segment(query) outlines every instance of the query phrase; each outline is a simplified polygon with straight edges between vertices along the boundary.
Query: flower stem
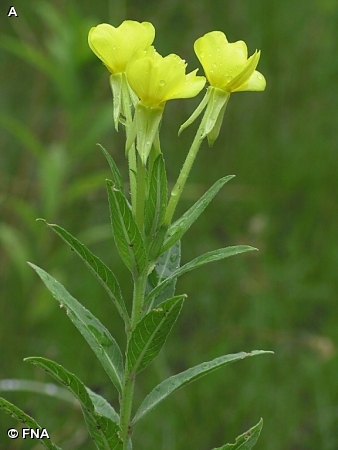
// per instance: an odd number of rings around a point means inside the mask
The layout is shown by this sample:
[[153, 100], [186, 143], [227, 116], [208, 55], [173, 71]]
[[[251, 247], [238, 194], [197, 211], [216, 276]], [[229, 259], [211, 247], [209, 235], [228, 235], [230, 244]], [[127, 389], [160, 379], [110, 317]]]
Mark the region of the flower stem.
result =
[[136, 183], [137, 187], [136, 196], [136, 201], [135, 214], [136, 222], [141, 233], [143, 233], [144, 223], [144, 212], [146, 192], [146, 179], [147, 171], [140, 158], [138, 156], [137, 161], [137, 166]]
[[[125, 117], [125, 127], [127, 140], [130, 133], [132, 126], [133, 119], [131, 109], [132, 101], [128, 86], [128, 83], [125, 74], [122, 74], [122, 89], [121, 87], [122, 110]], [[130, 188], [131, 202], [134, 215], [136, 217], [136, 210], [137, 184], [136, 176], [137, 170], [137, 166], [136, 151], [134, 143], [129, 150], [128, 153], [129, 178]]]
[[136, 177], [137, 169], [136, 150], [134, 145], [133, 144], [128, 153], [129, 176], [131, 202], [134, 215], [135, 217], [136, 213], [135, 211], [136, 205], [137, 186]]
[[165, 225], [170, 225], [173, 216], [177, 205], [186, 183], [188, 177], [200, 147], [205, 137], [204, 134], [206, 117], [204, 115], [201, 122], [194, 139], [192, 143], [185, 161], [183, 165], [176, 183], [173, 188], [170, 195], [170, 199], [167, 207], [164, 222]]

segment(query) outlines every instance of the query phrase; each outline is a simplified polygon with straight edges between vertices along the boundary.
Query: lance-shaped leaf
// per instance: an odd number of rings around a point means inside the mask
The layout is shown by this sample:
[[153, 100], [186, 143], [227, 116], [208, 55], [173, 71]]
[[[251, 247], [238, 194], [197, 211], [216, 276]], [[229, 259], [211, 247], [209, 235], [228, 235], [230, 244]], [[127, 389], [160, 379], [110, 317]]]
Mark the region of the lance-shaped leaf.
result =
[[176, 375], [170, 377], [161, 383], [152, 390], [144, 400], [133, 418], [132, 423], [135, 424], [139, 419], [143, 417], [157, 405], [171, 394], [180, 388], [205, 375], [233, 362], [241, 360], [251, 356], [269, 353], [274, 353], [267, 351], [261, 351], [257, 350], [250, 353], [242, 352], [236, 354], [232, 354], [219, 357], [211, 361], [200, 364]]
[[118, 345], [109, 332], [95, 316], [90, 311], [85, 308], [65, 289], [63, 285], [42, 269], [31, 263], [28, 264], [35, 270], [54, 297], [66, 311], [68, 316], [84, 337], [96, 355], [112, 381], [120, 393], [122, 389], [123, 369], [123, 360], [121, 352]]
[[108, 266], [99, 258], [95, 255], [83, 244], [63, 228], [55, 224], [50, 224], [42, 219], [37, 219], [42, 221], [67, 243], [83, 261], [104, 288], [115, 305], [119, 313], [127, 325], [129, 322], [129, 318], [128, 314], [119, 284], [115, 276]]
[[251, 450], [256, 443], [260, 435], [262, 429], [263, 423], [263, 418], [256, 425], [238, 437], [237, 438], [234, 444], [227, 444], [223, 446], [218, 448], [214, 448], [213, 450]]
[[28, 357], [25, 361], [32, 363], [48, 373], [60, 383], [67, 387], [79, 401], [86, 421], [88, 431], [98, 449], [103, 450], [122, 450], [123, 446], [119, 436], [120, 429], [118, 424], [105, 415], [102, 415], [102, 407], [98, 413], [93, 403], [92, 399], [85, 386], [75, 375], [68, 371], [62, 366], [50, 360], [40, 357]]
[[[179, 240], [165, 252], [160, 255], [157, 260], [154, 269], [148, 277], [147, 284], [147, 295], [155, 288], [174, 273], [180, 267], [181, 253], [181, 244]], [[177, 278], [173, 278], [169, 284], [160, 292], [158, 296], [154, 297], [152, 302], [149, 303], [149, 309], [161, 302], [162, 302], [174, 296]]]
[[[13, 404], [2, 398], [0, 398], [0, 410], [9, 415], [15, 419], [23, 423], [26, 428], [38, 429], [42, 432], [43, 429], [35, 420]], [[41, 437], [43, 438], [39, 438], [40, 442], [47, 448], [51, 450], [61, 450], [61, 448], [54, 444], [51, 440], [46, 437]]]
[[202, 213], [222, 187], [229, 181], [234, 177], [234, 175], [230, 175], [222, 178], [215, 183], [193, 206], [176, 221], [169, 227], [165, 241], [161, 250], [162, 252], [165, 251], [173, 245], [177, 240], [181, 238]]
[[176, 321], [182, 307], [185, 295], [181, 295], [172, 298], [160, 304], [143, 317], [136, 327], [128, 344], [127, 357], [127, 363], [128, 373], [134, 375], [144, 369], [157, 355], [163, 346], [172, 327]]
[[124, 192], [123, 185], [123, 181], [119, 170], [114, 160], [107, 150], [100, 144], [97, 144], [101, 149], [103, 153], [106, 158], [111, 170], [113, 176], [113, 180], [114, 184], [117, 188], [119, 190], [123, 193]]
[[120, 420], [119, 416], [111, 404], [107, 402], [107, 400], [98, 394], [92, 391], [90, 388], [86, 387], [87, 392], [89, 395], [96, 412], [102, 416], [104, 416], [110, 419], [114, 422], [118, 424], [119, 424]]
[[154, 239], [163, 222], [167, 203], [167, 183], [166, 174], [163, 156], [161, 153], [155, 160], [151, 172], [149, 186], [149, 194], [145, 209], [145, 232], [150, 240]]
[[162, 282], [154, 289], [149, 293], [145, 300], [145, 303], [151, 301], [155, 298], [171, 283], [173, 279], [178, 278], [179, 276], [207, 263], [217, 261], [231, 256], [250, 251], [257, 249], [250, 246], [242, 245], [237, 246], [232, 246], [212, 251], [200, 256], [189, 262], [184, 265], [175, 271], [167, 278]]
[[120, 255], [125, 264], [135, 277], [144, 269], [146, 261], [146, 253], [144, 243], [140, 232], [125, 197], [110, 180], [106, 180], [110, 210], [112, 228], [115, 242]]

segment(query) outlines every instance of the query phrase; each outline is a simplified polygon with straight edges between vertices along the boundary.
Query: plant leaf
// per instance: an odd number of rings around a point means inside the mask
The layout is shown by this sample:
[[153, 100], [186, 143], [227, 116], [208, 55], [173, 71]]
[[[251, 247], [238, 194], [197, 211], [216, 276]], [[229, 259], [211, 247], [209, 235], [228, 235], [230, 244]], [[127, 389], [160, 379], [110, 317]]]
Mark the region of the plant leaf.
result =
[[48, 223], [43, 219], [37, 219], [42, 221], [50, 228], [70, 246], [83, 261], [104, 288], [115, 305], [119, 313], [127, 325], [129, 322], [129, 318], [128, 314], [119, 284], [115, 276], [108, 266], [102, 262], [102, 260], [93, 254], [90, 250], [67, 231], [58, 225]]
[[263, 423], [263, 419], [259, 419], [261, 420], [253, 427], [238, 437], [237, 438], [234, 444], [227, 444], [223, 446], [218, 448], [214, 448], [213, 450], [251, 450], [256, 443], [260, 435], [262, 429]]
[[232, 246], [208, 252], [187, 263], [175, 271], [167, 278], [163, 281], [154, 289], [149, 293], [145, 300], [145, 304], [155, 298], [170, 284], [173, 279], [177, 278], [183, 274], [188, 272], [200, 266], [205, 264], [223, 259], [231, 256], [250, 251], [257, 249], [250, 246], [242, 245], [237, 246]]
[[90, 388], [86, 387], [87, 393], [88, 393], [96, 411], [99, 415], [104, 416], [116, 423], [119, 424], [120, 420], [119, 416], [111, 404], [107, 402], [107, 400], [103, 397], [96, 393], [91, 390]]
[[[169, 277], [180, 267], [181, 253], [181, 244], [180, 240], [179, 240], [165, 252], [160, 255], [157, 260], [154, 269], [148, 277], [147, 284], [147, 295], [156, 287]], [[149, 310], [153, 306], [174, 296], [177, 278], [173, 278], [159, 294], [159, 295], [152, 299], [154, 300], [149, 304]]]
[[110, 211], [112, 228], [115, 242], [120, 255], [125, 264], [135, 277], [144, 269], [147, 258], [144, 243], [140, 232], [130, 209], [126, 198], [114, 185], [112, 181], [106, 179]]
[[105, 156], [109, 165], [113, 176], [113, 180], [114, 184], [117, 188], [117, 189], [123, 193], [124, 191], [123, 185], [123, 181], [119, 170], [114, 160], [110, 154], [101, 144], [97, 144], [101, 149]]
[[117, 423], [106, 416], [97, 412], [85, 385], [73, 374], [60, 365], [50, 360], [40, 357], [30, 357], [23, 359], [37, 366], [48, 373], [60, 383], [67, 387], [80, 402], [87, 426], [88, 431], [95, 443], [97, 448], [101, 450], [122, 450], [122, 443], [119, 437], [120, 428]]
[[180, 295], [165, 301], [160, 304], [143, 317], [136, 327], [132, 335], [128, 345], [127, 356], [127, 365], [129, 374], [135, 375], [146, 367], [157, 355], [163, 346], [172, 327], [177, 319], [182, 307], [186, 295]]
[[[42, 430], [42, 427], [32, 418], [23, 411], [11, 403], [4, 399], [0, 397], [0, 410], [17, 420], [24, 424], [26, 428], [30, 428]], [[61, 448], [54, 444], [51, 440], [46, 437], [42, 437], [44, 438], [39, 438], [41, 443], [47, 448], [51, 450], [61, 450]]]
[[122, 389], [123, 369], [123, 360], [121, 352], [116, 342], [109, 332], [93, 314], [85, 308], [65, 289], [63, 285], [42, 269], [31, 263], [28, 263], [38, 274], [55, 299], [60, 302], [61, 306], [65, 307], [68, 316], [84, 337], [98, 358], [113, 383], [120, 393]]
[[163, 156], [161, 153], [155, 160], [151, 172], [149, 186], [149, 194], [145, 209], [145, 232], [151, 242], [155, 237], [159, 230], [163, 222], [167, 204], [167, 183], [166, 174]]
[[211, 361], [200, 364], [176, 375], [170, 377], [162, 382], [152, 390], [144, 400], [137, 411], [131, 423], [135, 424], [139, 419], [143, 417], [157, 405], [172, 393], [195, 380], [224, 366], [236, 361], [244, 359], [248, 357], [273, 352], [256, 350], [250, 353], [242, 352], [235, 354], [231, 354], [219, 357]]
[[169, 248], [179, 239], [183, 236], [190, 227], [197, 219], [209, 204], [215, 196], [224, 185], [226, 183], [236, 176], [230, 175], [222, 178], [215, 183], [193, 206], [169, 227], [165, 241], [161, 250], [162, 252], [167, 250]]

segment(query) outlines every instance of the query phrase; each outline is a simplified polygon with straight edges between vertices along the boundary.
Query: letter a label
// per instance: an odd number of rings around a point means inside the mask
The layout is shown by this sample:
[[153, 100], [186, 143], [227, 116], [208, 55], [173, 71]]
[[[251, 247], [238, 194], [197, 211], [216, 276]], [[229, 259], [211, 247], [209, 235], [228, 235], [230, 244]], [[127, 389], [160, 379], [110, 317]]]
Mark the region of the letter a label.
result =
[[11, 6], [7, 15], [9, 17], [13, 16], [18, 17], [18, 15], [14, 6]]

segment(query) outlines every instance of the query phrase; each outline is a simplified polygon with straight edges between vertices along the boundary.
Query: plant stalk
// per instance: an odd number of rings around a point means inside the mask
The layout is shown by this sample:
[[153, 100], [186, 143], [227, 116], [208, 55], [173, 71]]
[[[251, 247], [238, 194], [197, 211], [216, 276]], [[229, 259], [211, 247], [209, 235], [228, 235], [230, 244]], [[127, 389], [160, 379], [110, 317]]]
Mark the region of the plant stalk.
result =
[[205, 137], [204, 133], [206, 117], [204, 115], [201, 122], [194, 139], [192, 143], [185, 161], [183, 165], [178, 178], [172, 190], [170, 195], [170, 199], [167, 207], [164, 222], [164, 224], [169, 226], [171, 222], [177, 205], [186, 183], [188, 177], [200, 147]]
[[[123, 450], [128, 450], [128, 442], [131, 431], [130, 428], [131, 417], [133, 398], [136, 374], [130, 374], [128, 368], [128, 361], [125, 361], [125, 367], [124, 380], [121, 398], [120, 423], [121, 433], [121, 437], [123, 441]], [[127, 347], [128, 345], [133, 331], [134, 331], [142, 316], [142, 311], [144, 300], [148, 269], [147, 267], [145, 270], [138, 275], [134, 282], [134, 290], [131, 323], [131, 328], [127, 335]]]

